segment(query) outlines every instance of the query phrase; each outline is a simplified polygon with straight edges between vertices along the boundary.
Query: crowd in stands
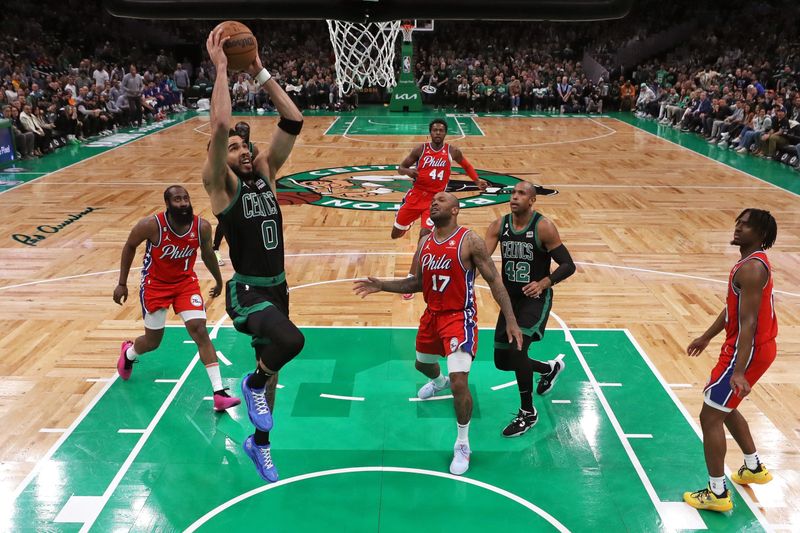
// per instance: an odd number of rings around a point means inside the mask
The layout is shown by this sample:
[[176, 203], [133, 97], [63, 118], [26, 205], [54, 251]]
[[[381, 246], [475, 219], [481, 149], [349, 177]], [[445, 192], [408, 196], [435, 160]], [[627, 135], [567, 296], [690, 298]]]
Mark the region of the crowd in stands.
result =
[[[797, 145], [800, 104], [800, 45], [794, 37], [800, 24], [799, 10], [786, 0], [769, 4], [732, 0], [723, 11], [710, 0], [663, 2], [643, 0], [625, 20], [601, 22], [563, 23], [437, 21], [435, 32], [415, 32], [415, 78], [427, 103], [438, 109], [456, 109], [464, 112], [533, 111], [572, 113], [632, 112], [687, 133], [698, 133], [716, 145], [771, 157], [787, 146]], [[0, 23], [0, 108], [15, 127], [16, 146], [22, 157], [37, 157], [67, 143], [164, 118], [210, 95], [216, 73], [202, 48], [209, 24], [198, 21], [141, 21], [134, 23], [109, 16], [96, 1], [66, 0], [52, 5], [52, 17], [35, 17], [36, 6], [14, 2]], [[339, 95], [333, 55], [324, 21], [247, 21], [260, 40], [264, 63], [302, 109], [343, 111], [359, 106], [359, 91]], [[635, 66], [616, 65], [614, 52], [687, 20], [697, 23], [693, 35], [664, 55]], [[230, 82], [234, 110], [272, 110], [267, 94], [245, 73], [233, 73]], [[581, 65], [585, 51], [605, 67], [605, 78], [594, 79]], [[175, 42], [145, 45], [136, 32], [153, 32]], [[373, 89], [360, 97], [386, 103], [389, 93]]]

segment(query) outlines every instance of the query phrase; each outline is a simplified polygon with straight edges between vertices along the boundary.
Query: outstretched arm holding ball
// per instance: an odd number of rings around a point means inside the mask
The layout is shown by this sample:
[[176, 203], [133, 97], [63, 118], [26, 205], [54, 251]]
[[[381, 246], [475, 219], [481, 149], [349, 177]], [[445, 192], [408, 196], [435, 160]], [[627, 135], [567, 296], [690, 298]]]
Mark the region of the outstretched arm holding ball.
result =
[[263, 67], [260, 57], [257, 53], [248, 70], [258, 85], [264, 87], [280, 115], [277, 130], [273, 136], [269, 150], [261, 153], [255, 158], [254, 165], [256, 171], [263, 176], [268, 176], [274, 191], [278, 171], [287, 159], [302, 128], [303, 122], [303, 117], [301, 112], [280, 85], [272, 78], [267, 69]]
[[[303, 120], [302, 114], [286, 93], [263, 66], [258, 54], [257, 42], [247, 28], [240, 23], [229, 21], [216, 26], [210, 33], [206, 45], [211, 60], [215, 66], [217, 74], [213, 89], [210, 113], [211, 137], [208, 150], [208, 157], [203, 169], [203, 184], [210, 197], [213, 213], [218, 214], [225, 210], [237, 194], [239, 179], [255, 181], [257, 177], [266, 178], [274, 192], [278, 172], [287, 159], [302, 128]], [[230, 131], [232, 119], [228, 74], [227, 69], [241, 65], [244, 57], [253, 57], [246, 69], [265, 90], [280, 114], [277, 130], [273, 136], [269, 150], [259, 153], [253, 161], [247, 143], [238, 133]]]
[[210, 121], [211, 139], [209, 144], [207, 158], [202, 173], [203, 183], [211, 202], [212, 210], [215, 214], [224, 210], [236, 193], [238, 182], [235, 175], [231, 175], [227, 162], [229, 131], [231, 120], [231, 103], [227, 72], [228, 62], [223, 46], [228, 37], [224, 36], [223, 29], [219, 25], [209, 34], [206, 45], [210, 58], [216, 69], [216, 77], [212, 93], [210, 113]]

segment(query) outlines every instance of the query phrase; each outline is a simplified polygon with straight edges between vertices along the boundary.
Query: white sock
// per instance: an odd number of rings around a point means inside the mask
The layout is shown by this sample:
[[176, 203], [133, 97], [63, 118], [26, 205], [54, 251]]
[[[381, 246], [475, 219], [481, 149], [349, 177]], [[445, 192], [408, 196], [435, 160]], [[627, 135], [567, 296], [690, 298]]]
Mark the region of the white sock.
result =
[[212, 386], [212, 390], [215, 392], [223, 389], [221, 380], [221, 376], [219, 367], [219, 363], [211, 363], [205, 367], [209, 377]]
[[550, 365], [550, 369], [551, 373], [554, 369], [555, 371], [556, 362], [555, 360], [550, 360], [546, 362]]
[[757, 470], [760, 463], [757, 452], [752, 453], [754, 454], [744, 454], [744, 459], [745, 465], [749, 470], [753, 471]]
[[470, 422], [466, 423], [468, 424], [462, 425], [457, 423], [457, 436], [456, 445], [465, 444], [469, 447], [468, 435]]
[[415, 277], [414, 274], [408, 273], [407, 276], [407, 278], [410, 278]]
[[722, 496], [726, 490], [726, 485], [724, 476], [720, 477], [713, 477], [709, 476], [709, 485], [713, 493], [718, 496]]
[[444, 374], [440, 373], [440, 375], [432, 380], [434, 384], [437, 388], [441, 388], [445, 385], [446, 381]]
[[135, 351], [134, 346], [134, 344], [131, 344], [127, 350], [126, 353], [126, 358], [131, 361], [137, 360], [136, 359], [139, 354]]

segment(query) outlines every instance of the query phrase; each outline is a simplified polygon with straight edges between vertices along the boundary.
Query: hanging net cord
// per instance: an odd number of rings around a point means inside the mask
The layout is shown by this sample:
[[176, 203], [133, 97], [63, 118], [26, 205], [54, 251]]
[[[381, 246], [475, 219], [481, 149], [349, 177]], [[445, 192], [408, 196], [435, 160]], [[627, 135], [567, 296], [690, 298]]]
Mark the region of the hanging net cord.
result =
[[336, 82], [341, 96], [349, 92], [354, 88], [360, 89], [366, 86], [377, 86], [387, 87], [396, 85], [394, 68], [395, 42], [400, 30], [400, 21], [357, 23], [335, 20], [327, 20], [329, 32], [335, 55]]

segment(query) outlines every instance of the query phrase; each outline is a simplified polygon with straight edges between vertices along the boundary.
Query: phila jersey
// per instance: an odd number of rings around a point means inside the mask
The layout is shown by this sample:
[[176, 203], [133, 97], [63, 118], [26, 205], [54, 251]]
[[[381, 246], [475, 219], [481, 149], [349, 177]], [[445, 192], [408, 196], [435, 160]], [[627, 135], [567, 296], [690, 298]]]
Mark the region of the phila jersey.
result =
[[466, 235], [471, 230], [459, 226], [454, 233], [442, 242], [437, 241], [434, 233], [428, 235], [420, 253], [420, 266], [423, 284], [423, 296], [429, 310], [435, 313], [450, 311], [470, 311], [474, 314], [477, 310], [474, 290], [475, 268], [466, 269], [461, 261], [460, 254]]
[[777, 320], [774, 308], [773, 291], [773, 279], [771, 273], [771, 267], [765, 251], [757, 251], [737, 262], [733, 267], [730, 274], [726, 302], [726, 315], [725, 326], [726, 336], [725, 345], [735, 351], [739, 333], [739, 317], [740, 289], [734, 284], [734, 277], [737, 271], [749, 260], [756, 260], [761, 262], [766, 268], [768, 272], [768, 280], [762, 290], [762, 297], [753, 341], [755, 348], [776, 338], [778, 329]]
[[425, 143], [422, 154], [417, 162], [417, 167], [418, 177], [414, 183], [414, 187], [425, 192], [436, 193], [444, 191], [448, 183], [451, 172], [451, 160], [450, 155], [449, 146], [446, 142], [439, 150], [434, 150], [429, 143]]
[[189, 228], [184, 234], [177, 234], [170, 226], [167, 220], [165, 211], [154, 216], [159, 227], [159, 240], [156, 244], [148, 240], [146, 247], [143, 265], [142, 276], [143, 283], [149, 279], [162, 283], [173, 284], [179, 283], [194, 275], [194, 267], [197, 256], [196, 252], [200, 244], [199, 217], [195, 215]]

